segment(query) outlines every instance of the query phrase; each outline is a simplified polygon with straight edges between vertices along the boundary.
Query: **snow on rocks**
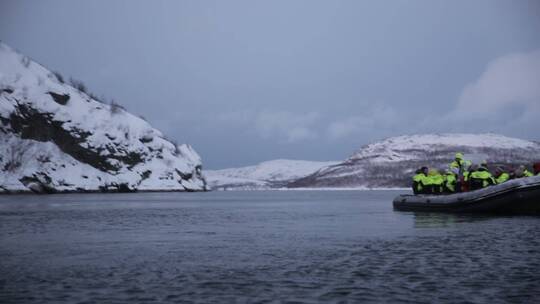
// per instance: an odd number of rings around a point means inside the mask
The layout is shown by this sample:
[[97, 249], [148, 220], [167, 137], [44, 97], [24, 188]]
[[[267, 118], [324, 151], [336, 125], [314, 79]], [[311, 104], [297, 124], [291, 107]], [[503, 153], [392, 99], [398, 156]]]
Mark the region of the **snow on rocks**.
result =
[[127, 112], [117, 105], [101, 103], [82, 91], [64, 83], [52, 72], [0, 42], [0, 183], [2, 191], [33, 191], [37, 192], [78, 191], [132, 191], [141, 190], [164, 191], [201, 191], [207, 189], [203, 175], [201, 157], [188, 145], [177, 146], [165, 138], [161, 132], [151, 127], [148, 122]]

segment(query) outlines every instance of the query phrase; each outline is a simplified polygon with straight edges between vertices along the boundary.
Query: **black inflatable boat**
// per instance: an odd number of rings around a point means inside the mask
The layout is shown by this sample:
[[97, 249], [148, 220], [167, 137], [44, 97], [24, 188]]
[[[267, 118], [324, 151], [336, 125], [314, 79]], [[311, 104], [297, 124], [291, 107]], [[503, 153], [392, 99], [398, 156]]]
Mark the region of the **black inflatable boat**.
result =
[[525, 178], [511, 180], [501, 184], [473, 191], [446, 195], [400, 195], [394, 199], [393, 204], [395, 210], [409, 211], [445, 212], [468, 213], [493, 213], [516, 214], [533, 214], [540, 215], [540, 176], [534, 176]]

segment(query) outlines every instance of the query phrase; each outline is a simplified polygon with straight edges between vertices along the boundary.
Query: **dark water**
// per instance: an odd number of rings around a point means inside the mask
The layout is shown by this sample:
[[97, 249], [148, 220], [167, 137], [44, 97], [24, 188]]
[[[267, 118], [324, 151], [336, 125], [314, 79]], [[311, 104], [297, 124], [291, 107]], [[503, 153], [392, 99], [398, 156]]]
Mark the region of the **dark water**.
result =
[[540, 303], [540, 217], [492, 217], [394, 212], [390, 202], [397, 193], [390, 191], [327, 191], [295, 192], [240, 192], [26, 196], [0, 196], [0, 303], [155, 303], [159, 302], [240, 303], [267, 302], [323, 302]]

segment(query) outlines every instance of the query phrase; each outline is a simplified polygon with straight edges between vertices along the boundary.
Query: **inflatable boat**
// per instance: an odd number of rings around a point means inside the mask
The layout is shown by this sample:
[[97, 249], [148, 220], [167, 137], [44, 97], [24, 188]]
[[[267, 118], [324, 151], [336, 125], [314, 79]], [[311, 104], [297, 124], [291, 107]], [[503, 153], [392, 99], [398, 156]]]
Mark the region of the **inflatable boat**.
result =
[[510, 180], [504, 183], [473, 191], [446, 195], [400, 195], [394, 199], [393, 206], [395, 210], [404, 211], [450, 212], [461, 213], [491, 213], [514, 214], [531, 214], [540, 215], [540, 176], [535, 176], [531, 177]]

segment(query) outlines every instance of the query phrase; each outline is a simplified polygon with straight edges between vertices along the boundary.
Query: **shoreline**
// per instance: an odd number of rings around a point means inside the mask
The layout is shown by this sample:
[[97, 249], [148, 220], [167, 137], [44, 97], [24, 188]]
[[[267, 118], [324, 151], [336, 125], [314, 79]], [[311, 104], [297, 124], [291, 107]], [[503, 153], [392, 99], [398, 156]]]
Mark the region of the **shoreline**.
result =
[[304, 187], [299, 188], [278, 188], [256, 189], [216, 189], [210, 191], [218, 191], [218, 192], [222, 191], [226, 192], [227, 191], [408, 191], [406, 190], [412, 191], [410, 188], [398, 187], [393, 188], [389, 187], [329, 187], [318, 187], [314, 188]]
[[144, 190], [124, 191], [113, 191], [91, 190], [66, 190], [51, 192], [50, 193], [44, 192], [42, 193], [29, 190], [24, 190], [0, 191], [0, 196], [5, 195], [9, 196], [10, 195], [40, 195], [73, 194], [117, 194], [140, 193], [147, 193], [170, 192], [188, 193], [199, 192], [210, 192], [213, 190], [161, 190], [152, 189], [148, 190]]
[[259, 189], [224, 189], [192, 190], [160, 190], [156, 189], [127, 191], [112, 191], [90, 190], [65, 190], [48, 193], [39, 193], [28, 190], [24, 190], [0, 191], [0, 196], [21, 195], [40, 195], [73, 194], [122, 194], [133, 193], [131, 194], [140, 193], [157, 193], [161, 192], [165, 193], [174, 192], [183, 193], [206, 192], [245, 192], [268, 191], [402, 191], [411, 190], [408, 188], [401, 188], [375, 187], [371, 188], [365, 187], [329, 187], [327, 188], [281, 188]]

